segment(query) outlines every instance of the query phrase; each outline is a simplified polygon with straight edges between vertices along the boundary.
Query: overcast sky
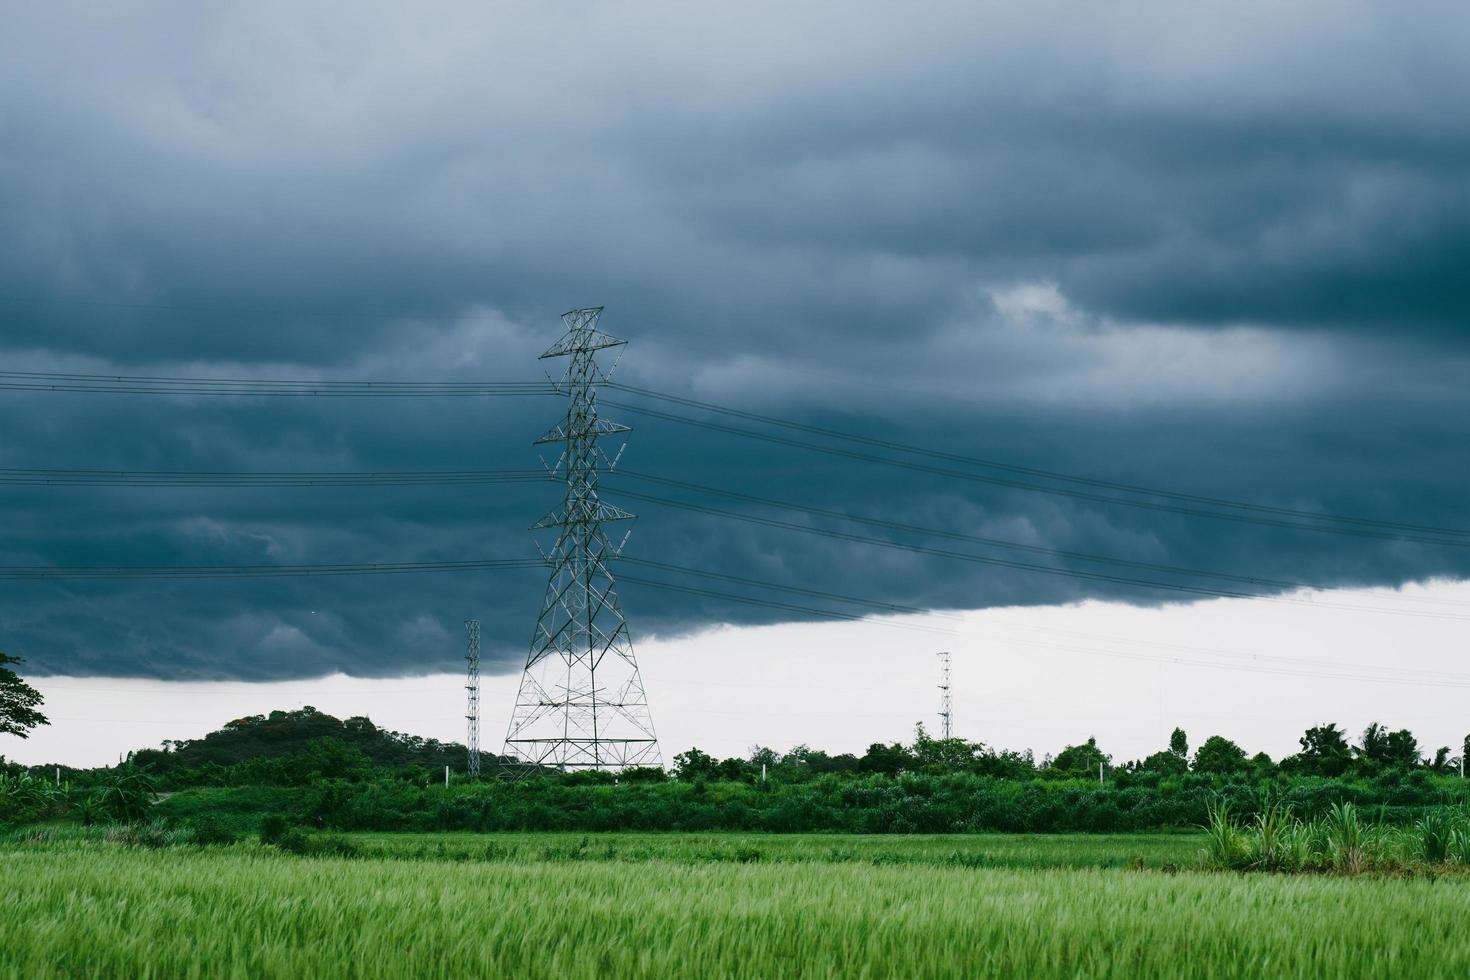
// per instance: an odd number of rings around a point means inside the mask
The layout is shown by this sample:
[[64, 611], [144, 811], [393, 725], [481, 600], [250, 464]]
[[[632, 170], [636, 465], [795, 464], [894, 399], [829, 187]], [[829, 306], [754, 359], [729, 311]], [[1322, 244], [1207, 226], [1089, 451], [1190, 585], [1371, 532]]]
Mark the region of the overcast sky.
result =
[[[566, 308], [605, 304], [604, 329], [629, 340], [618, 379], [666, 393], [1015, 466], [1277, 508], [1463, 530], [1470, 457], [1470, 21], [1457, 4], [1322, 4], [924, 5], [446, 4], [432, 16], [392, 3], [156, 3], [117, 8], [59, 2], [10, 10], [0, 50], [0, 370], [202, 377], [491, 381], [535, 380]], [[998, 483], [833, 456], [607, 408], [634, 427], [622, 462], [628, 471], [945, 532], [949, 539], [622, 478], [607, 481], [608, 498], [639, 514], [627, 554], [728, 575], [936, 610], [1045, 609], [1089, 599], [1120, 612], [1198, 597], [1191, 589], [1278, 593], [1286, 584], [1374, 590], [1467, 577], [1465, 538], [1338, 522], [1329, 534], [1259, 510], [1251, 522], [1182, 513], [1219, 507], [920, 457], [900, 457]], [[301, 580], [0, 583], [0, 650], [25, 657], [28, 675], [198, 682], [393, 679], [458, 670], [465, 617], [483, 620], [488, 675], [518, 668], [542, 593], [537, 570]], [[535, 556], [527, 526], [556, 503], [554, 485], [259, 489], [0, 486], [0, 565], [410, 562]], [[0, 467], [255, 471], [519, 469], [539, 465], [531, 442], [557, 419], [555, 398], [265, 399], [0, 391]], [[711, 628], [791, 622], [793, 612], [629, 584], [623, 592], [635, 635], [714, 658]], [[764, 527], [630, 497], [621, 490], [1064, 572], [1007, 567]], [[844, 652], [855, 625], [780, 627], [802, 651]], [[1470, 612], [1451, 597], [1420, 642], [1448, 650]], [[639, 575], [826, 609], [831, 604], [668, 572]], [[1358, 634], [1357, 611], [1317, 612], [1322, 637]], [[1344, 602], [1424, 612], [1424, 604], [1358, 592]], [[1238, 615], [1269, 623], [1270, 602], [1243, 602]], [[625, 404], [712, 418], [626, 393]], [[1040, 547], [1136, 563], [1132, 566], [1038, 553]], [[806, 442], [831, 440], [715, 418]], [[876, 653], [862, 667], [869, 682], [887, 669]], [[1195, 607], [1153, 610], [1172, 623]]]

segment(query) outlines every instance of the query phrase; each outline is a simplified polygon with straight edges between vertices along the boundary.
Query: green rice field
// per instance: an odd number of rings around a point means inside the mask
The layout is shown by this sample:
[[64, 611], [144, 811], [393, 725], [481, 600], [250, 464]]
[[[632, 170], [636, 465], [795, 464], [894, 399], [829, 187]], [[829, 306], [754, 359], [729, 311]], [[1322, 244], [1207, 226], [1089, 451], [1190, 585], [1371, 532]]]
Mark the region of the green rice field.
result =
[[1251, 875], [1178, 869], [1198, 860], [1198, 835], [890, 838], [728, 835], [356, 835], [354, 857], [298, 856], [260, 845], [144, 848], [62, 834], [0, 843], [5, 898], [0, 904], [0, 977], [704, 977], [1462, 977], [1470, 975], [1470, 881], [1460, 876], [1364, 877]]

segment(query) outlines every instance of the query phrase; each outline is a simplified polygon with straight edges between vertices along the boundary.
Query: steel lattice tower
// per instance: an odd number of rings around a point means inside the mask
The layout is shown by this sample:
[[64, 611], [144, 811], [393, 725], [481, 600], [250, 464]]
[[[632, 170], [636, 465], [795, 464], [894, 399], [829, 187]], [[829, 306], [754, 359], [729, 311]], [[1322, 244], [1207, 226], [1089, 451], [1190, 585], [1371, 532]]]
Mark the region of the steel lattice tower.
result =
[[939, 687], [941, 694], [940, 710], [941, 732], [942, 738], [946, 740], [952, 738], [951, 674], [951, 658], [948, 652], [939, 652], [941, 676]]
[[506, 739], [504, 755], [525, 765], [572, 769], [610, 769], [662, 763], [631, 640], [609, 564], [623, 546], [613, 547], [602, 526], [634, 516], [598, 498], [599, 467], [617, 465], [599, 446], [599, 438], [629, 431], [629, 427], [598, 417], [595, 389], [612, 374], [597, 365], [596, 352], [625, 344], [596, 328], [601, 306], [570, 311], [562, 316], [568, 331], [541, 359], [568, 358], [566, 371], [553, 387], [568, 398], [566, 417], [536, 444], [563, 444], [559, 458], [547, 470], [565, 486], [563, 506], [533, 525], [533, 529], [557, 529], [558, 535], [547, 559], [551, 570]]
[[467, 772], [470, 779], [478, 779], [480, 775], [479, 728], [480, 719], [479, 692], [480, 657], [480, 621], [468, 618], [464, 623], [467, 633], [467, 679], [466, 688], [468, 693], [467, 710]]

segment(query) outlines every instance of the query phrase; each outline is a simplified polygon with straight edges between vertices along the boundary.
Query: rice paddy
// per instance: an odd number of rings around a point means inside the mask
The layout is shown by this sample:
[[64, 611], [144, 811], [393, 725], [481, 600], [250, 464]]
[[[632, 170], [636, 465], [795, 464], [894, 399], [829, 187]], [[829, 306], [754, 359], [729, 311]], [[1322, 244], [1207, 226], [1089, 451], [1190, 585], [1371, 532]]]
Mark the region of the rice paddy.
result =
[[357, 835], [354, 857], [301, 857], [258, 845], [148, 848], [74, 838], [0, 844], [6, 898], [0, 905], [0, 977], [430, 977], [511, 975], [534, 977], [800, 976], [1253, 977], [1461, 977], [1470, 974], [1470, 883], [1462, 876], [1377, 877], [1292, 876], [1173, 870], [1203, 847], [1200, 836], [843, 838], [616, 834], [612, 835]]

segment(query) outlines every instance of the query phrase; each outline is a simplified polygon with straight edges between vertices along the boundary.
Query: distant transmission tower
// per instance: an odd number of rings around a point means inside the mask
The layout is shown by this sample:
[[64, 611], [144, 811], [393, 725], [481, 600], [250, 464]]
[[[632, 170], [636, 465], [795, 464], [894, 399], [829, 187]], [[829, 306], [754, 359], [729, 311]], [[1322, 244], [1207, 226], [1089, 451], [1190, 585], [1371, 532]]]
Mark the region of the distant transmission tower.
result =
[[939, 713], [941, 724], [942, 739], [952, 739], [951, 671], [951, 657], [949, 652], [941, 652], [937, 655], [940, 659], [940, 678], [939, 689], [941, 693], [940, 709]]
[[565, 418], [536, 444], [562, 444], [559, 458], [547, 470], [565, 486], [563, 506], [533, 525], [533, 529], [558, 529], [558, 536], [547, 558], [551, 571], [505, 743], [504, 755], [525, 765], [561, 769], [618, 769], [629, 766], [662, 764], [644, 690], [609, 562], [621, 551], [604, 534], [603, 524], [633, 518], [631, 514], [598, 499], [598, 467], [616, 465], [597, 444], [600, 437], [631, 431], [629, 427], [599, 418], [595, 388], [611, 376], [596, 364], [596, 352], [626, 343], [596, 329], [601, 307], [574, 310], [562, 316], [568, 332], [541, 357], [570, 359], [555, 389], [569, 399]]
[[477, 619], [467, 619], [464, 623], [467, 633], [467, 679], [466, 688], [468, 693], [467, 714], [468, 729], [467, 738], [467, 772], [470, 779], [478, 779], [480, 774], [479, 728], [480, 716], [479, 695], [480, 651], [479, 647], [480, 623]]

